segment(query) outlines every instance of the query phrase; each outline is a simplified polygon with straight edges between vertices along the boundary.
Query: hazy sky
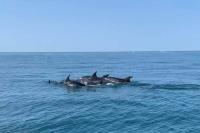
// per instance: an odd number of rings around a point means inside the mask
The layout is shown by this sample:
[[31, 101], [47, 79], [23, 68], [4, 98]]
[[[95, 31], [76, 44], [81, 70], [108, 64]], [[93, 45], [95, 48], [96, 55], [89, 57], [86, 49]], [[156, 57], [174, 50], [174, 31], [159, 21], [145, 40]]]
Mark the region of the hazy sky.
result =
[[37, 51], [39, 52], [44, 51], [48, 52], [49, 51], [101, 51], [151, 51], [157, 50], [161, 51], [174, 50], [200, 50], [200, 0], [117, 0], [0, 0], [0, 51]]

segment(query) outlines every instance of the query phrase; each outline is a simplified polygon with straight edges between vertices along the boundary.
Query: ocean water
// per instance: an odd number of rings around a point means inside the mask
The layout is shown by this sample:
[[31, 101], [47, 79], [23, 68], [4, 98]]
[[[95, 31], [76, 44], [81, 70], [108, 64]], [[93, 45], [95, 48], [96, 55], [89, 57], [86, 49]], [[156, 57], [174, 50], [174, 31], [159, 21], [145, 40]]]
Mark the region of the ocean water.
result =
[[[15, 133], [35, 133], [39, 132], [44, 133], [54, 132], [73, 133], [124, 133], [128, 132], [151, 133], [200, 133], [200, 52], [126, 52], [110, 53], [105, 53], [0, 53], [0, 133], [8, 132]], [[92, 73], [97, 70], [99, 75], [108, 74], [119, 77], [133, 76], [134, 80], [131, 84], [119, 86], [98, 87], [77, 89], [70, 89], [63, 86], [48, 84], [47, 80], [63, 80], [70, 72], [71, 78], [75, 79]]]

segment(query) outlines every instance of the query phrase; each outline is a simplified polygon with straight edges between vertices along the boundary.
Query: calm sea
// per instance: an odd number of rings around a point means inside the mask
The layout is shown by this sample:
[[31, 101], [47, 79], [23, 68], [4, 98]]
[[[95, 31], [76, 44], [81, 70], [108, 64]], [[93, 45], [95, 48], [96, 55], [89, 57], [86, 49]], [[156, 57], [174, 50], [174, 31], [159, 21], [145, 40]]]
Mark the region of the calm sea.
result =
[[[128, 132], [151, 133], [164, 133], [168, 132], [175, 133], [200, 133], [200, 52], [123, 52], [113, 53], [106, 53], [0, 53], [0, 133], [8, 132], [15, 133], [35, 133], [39, 132], [44, 133], [54, 132], [73, 133], [124, 133]], [[97, 70], [99, 75], [108, 74], [119, 77], [125, 77], [131, 75], [135, 78], [132, 84], [115, 87], [104, 87], [76, 89], [69, 89], [63, 86], [59, 86], [52, 84], [48, 84], [47, 80], [63, 80], [70, 72], [71, 78], [75, 79], [92, 73]]]

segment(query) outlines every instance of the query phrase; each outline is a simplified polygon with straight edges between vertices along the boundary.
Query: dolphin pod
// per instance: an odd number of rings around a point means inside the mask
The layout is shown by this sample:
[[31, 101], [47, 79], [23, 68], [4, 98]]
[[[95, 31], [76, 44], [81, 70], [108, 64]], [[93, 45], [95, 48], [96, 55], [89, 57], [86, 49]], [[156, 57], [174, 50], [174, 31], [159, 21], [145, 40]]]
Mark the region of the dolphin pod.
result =
[[[57, 83], [66, 85], [68, 87], [75, 87], [92, 86], [107, 85], [111, 85], [127, 83], [131, 82], [132, 76], [124, 77], [126, 78], [121, 78], [113, 77], [108, 74], [104, 75], [100, 77], [97, 76], [97, 71], [95, 72], [91, 75], [87, 76], [84, 76], [76, 80], [74, 80], [70, 79], [70, 74], [68, 75], [66, 79], [59, 82], [55, 82]], [[49, 83], [53, 82], [49, 80]]]

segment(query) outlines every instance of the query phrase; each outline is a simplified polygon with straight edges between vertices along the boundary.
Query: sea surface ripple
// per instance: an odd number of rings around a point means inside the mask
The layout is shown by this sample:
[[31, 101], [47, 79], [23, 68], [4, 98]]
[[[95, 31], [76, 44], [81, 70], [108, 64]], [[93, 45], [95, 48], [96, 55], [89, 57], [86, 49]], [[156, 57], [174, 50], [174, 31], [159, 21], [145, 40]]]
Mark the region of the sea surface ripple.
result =
[[[44, 133], [54, 132], [73, 133], [82, 133], [86, 132], [91, 133], [122, 133], [131, 132], [148, 133], [163, 133], [167, 132], [176, 133], [200, 133], [200, 52], [109, 52], [103, 53], [99, 53], [0, 53], [0, 132], [31, 133], [35, 133], [39, 132]], [[125, 77], [131, 75], [135, 78], [130, 84], [117, 86], [95, 87], [88, 88], [70, 89], [60, 85], [48, 84], [48, 80], [54, 80], [58, 81], [63, 79], [70, 73], [73, 79], [92, 73], [97, 70], [99, 75], [108, 74], [119, 77]]]

